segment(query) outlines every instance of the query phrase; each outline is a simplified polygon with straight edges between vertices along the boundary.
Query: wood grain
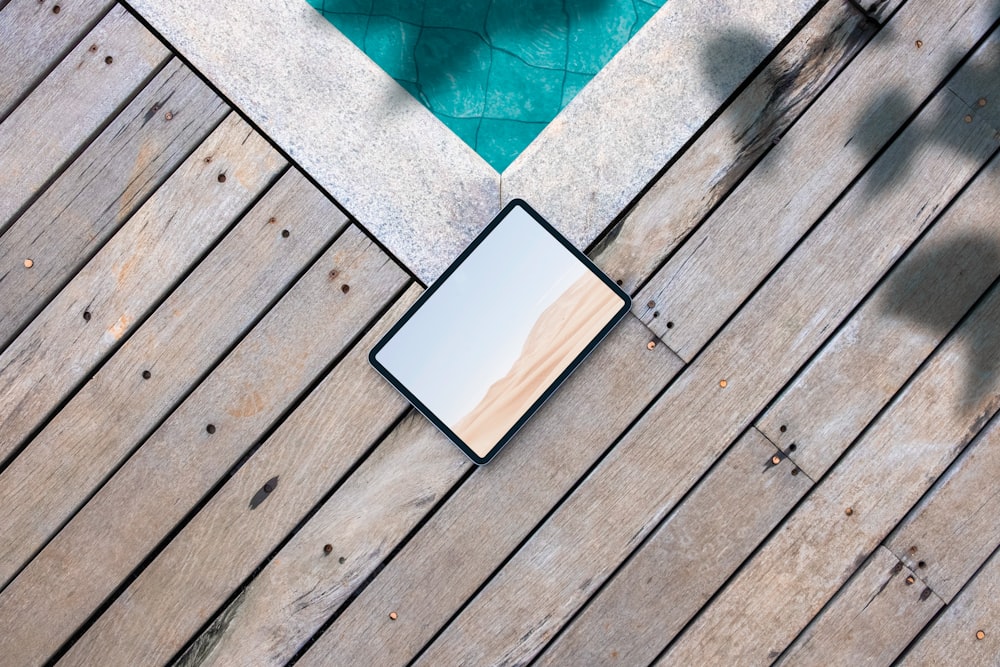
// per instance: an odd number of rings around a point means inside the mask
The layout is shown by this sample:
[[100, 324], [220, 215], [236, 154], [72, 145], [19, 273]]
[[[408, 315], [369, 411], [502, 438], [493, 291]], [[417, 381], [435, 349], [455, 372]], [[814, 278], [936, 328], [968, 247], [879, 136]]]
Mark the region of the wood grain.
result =
[[[965, 105], [947, 90], [924, 110], [944, 139], [927, 143], [921, 124], [903, 134], [767, 282], [586, 480], [425, 653], [421, 662], [431, 664], [467, 662], [485, 664], [529, 659], [542, 647], [545, 635], [560, 627], [635, 548], [816, 349], [990, 156], [998, 144], [992, 129], [979, 122], [964, 122]], [[896, 176], [904, 158], [911, 177], [892, 188], [879, 187]]]
[[[144, 444], [8, 588], [0, 598], [18, 620], [7, 641], [28, 662], [43, 660], [105, 599], [266, 432], [334, 359], [347, 349], [376, 312], [393, 299], [408, 281], [406, 274], [392, 262], [358, 228], [351, 226]], [[231, 510], [234, 504], [250, 523], [260, 521], [295, 482], [295, 463], [302, 461], [303, 471], [328, 469], [329, 461], [310, 458], [310, 451], [296, 438], [283, 440], [286, 469], [262, 452], [245, 464], [215, 500]], [[350, 401], [337, 414], [349, 429], [378, 431], [401, 410], [387, 387], [376, 404], [360, 409]], [[246, 546], [236, 521], [227, 527], [216, 526], [203, 548], [222, 549]], [[269, 478], [278, 476], [277, 489], [255, 510], [248, 509], [248, 502]], [[153, 660], [154, 646], [140, 641], [135, 646], [123, 641], [117, 650], [138, 650], [147, 652], [121, 664]], [[235, 561], [209, 559], [203, 573], [212, 580], [224, 569], [236, 573]], [[355, 364], [350, 369], [359, 379], [339, 385], [349, 396], [366, 375]], [[267, 476], [260, 480], [257, 459], [268, 461]], [[171, 589], [177, 600], [194, 600], [185, 593], [178, 587]], [[175, 623], [190, 622], [193, 617], [179, 613]], [[356, 411], [357, 419], [348, 420], [343, 409]], [[358, 445], [363, 450], [371, 440], [359, 436]], [[283, 520], [295, 522], [302, 516], [283, 514]], [[270, 532], [266, 536], [278, 541], [285, 533]], [[128, 516], [142, 517], [141, 521], [123, 520]], [[206, 424], [214, 425], [215, 433], [208, 433]], [[281, 240], [277, 226], [271, 233]], [[254, 487], [245, 493], [244, 482]], [[163, 631], [176, 625], [162, 624]]]
[[[630, 316], [605, 340], [489, 466], [478, 469], [428, 522], [304, 657], [305, 664], [402, 664], [408, 659], [498, 565], [590, 463], [639, 412], [679, 368], [679, 360], [661, 346], [648, 350], [649, 332]], [[419, 417], [416, 425], [405, 422], [316, 514], [248, 587], [237, 611], [227, 612], [224, 632], [210, 631], [192, 654], [211, 654], [213, 663], [284, 664], [340, 605], [365, 581], [443, 495], [469, 470], [471, 464]], [[330, 559], [322, 558], [323, 542], [333, 545]], [[390, 622], [388, 612], [397, 611], [398, 621]]]
[[707, 477], [703, 479], [636, 556], [628, 562], [541, 657], [538, 665], [649, 664], [760, 542], [810, 488], [813, 483], [789, 461], [781, 457], [777, 466], [771, 460], [780, 453], [753, 427], [746, 432]]
[[13, 0], [3, 6], [3, 12], [0, 16], [0, 122], [77, 42], [115, 4], [110, 0]]
[[[405, 400], [367, 364], [367, 351], [418, 295], [412, 288], [333, 370], [320, 386], [240, 468], [198, 514], [107, 610], [64, 658], [63, 664], [166, 662], [198, 630], [325, 494], [406, 410]], [[299, 304], [298, 317], [274, 317], [268, 334], [273, 343], [231, 369], [245, 379], [250, 362], [262, 363], [266, 353], [275, 358], [262, 378], [280, 378], [277, 372], [295, 358], [276, 354], [274, 347], [285, 345], [280, 332], [291, 322], [297, 323], [300, 338], [313, 337], [307, 322], [313, 318], [313, 307], [338, 296], [343, 301], [371, 300], [356, 291], [388, 298], [389, 288], [401, 289], [407, 276], [370, 242], [365, 255], [343, 268], [358, 286], [346, 296], [327, 284], [328, 261], [309, 289], [320, 299]], [[153, 511], [168, 499], [179, 499], [177, 484], [196, 500], [234, 460], [221, 458], [198, 465], [200, 479], [187, 482], [184, 461], [171, 464], [167, 473], [170, 483], [157, 483], [146, 506]], [[173, 449], [168, 439], [152, 451], [145, 461], [141, 479], [158, 478]], [[227, 446], [228, 457], [238, 456], [251, 440], [244, 431]], [[375, 309], [369, 304], [345, 319], [355, 328]], [[290, 392], [274, 379], [275, 391], [267, 400], [276, 403]], [[325, 335], [336, 315], [330, 314], [319, 322]], [[189, 421], [188, 429], [202, 428], [207, 415]], [[260, 426], [272, 422], [278, 412], [268, 409], [267, 419], [256, 419]], [[131, 484], [120, 488], [119, 503], [137, 486]], [[312, 555], [323, 559], [322, 543], [312, 545]], [[263, 486], [276, 478], [275, 487], [267, 493]]]
[[631, 294], [657, 270], [663, 261], [737, 184], [740, 180], [779, 139], [872, 36], [874, 26], [851, 3], [836, 1], [826, 4], [740, 93], [638, 201], [622, 220], [618, 222], [593, 250], [592, 258], [611, 277], [620, 281], [623, 288]]
[[[93, 368], [120, 344], [149, 311], [212, 245], [285, 165], [284, 160], [235, 114], [231, 114], [74, 278], [0, 356], [0, 370], [8, 380], [0, 388], [0, 418], [5, 424], [0, 436], [0, 461], [9, 457], [77, 385], [89, 378]], [[218, 180], [219, 174], [229, 174], [224, 183]], [[85, 311], [91, 314], [91, 320], [84, 319]]]
[[1000, 528], [996, 519], [1000, 511], [1000, 493], [996, 481], [1000, 476], [1000, 428], [989, 428], [942, 477], [931, 491], [901, 523], [885, 544], [899, 559], [917, 572], [949, 604], [1000, 543]]
[[[997, 665], [1000, 654], [1000, 609], [997, 604], [1000, 594], [1000, 550], [988, 561], [969, 584], [949, 605], [947, 609], [938, 617], [899, 663], [903, 667], [921, 667], [935, 665]], [[979, 631], [983, 631], [983, 639], [977, 639]]]
[[917, 633], [944, 605], [943, 601], [887, 549], [880, 546], [820, 614], [800, 635], [776, 664], [781, 665], [814, 665], [826, 667], [891, 664]]
[[[54, 418], [0, 476], [0, 502], [6, 508], [4, 530], [11, 537], [0, 546], [0, 581], [6, 582], [54, 533], [157, 425], [241, 337], [347, 222], [346, 218], [298, 172], [290, 170], [159, 309]], [[295, 231], [295, 237], [281, 238], [279, 226], [266, 222], [274, 216]], [[142, 379], [143, 369], [156, 374], [149, 381]], [[245, 266], [246, 255], [254, 256], [253, 266]]]
[[[0, 251], [0, 328], [0, 350], [19, 332], [85, 263], [224, 117], [229, 108], [193, 73], [178, 60], [172, 60], [5, 233]], [[23, 270], [23, 258], [33, 258], [32, 270]]]
[[5, 167], [0, 173], [0, 233], [7, 229], [14, 215], [33, 198], [54, 173], [82, 147], [153, 74], [170, 55], [168, 50], [122, 7], [116, 6], [66, 57], [44, 81], [0, 125], [0, 161]]
[[[1000, 332], [995, 325], [1000, 313], [1000, 288], [993, 288], [988, 297], [936, 353], [890, 407], [807, 498], [768, 543], [680, 637], [659, 664], [691, 664], [692, 660], [726, 663], [767, 664], [784, 651], [807, 621], [820, 611], [829, 600], [1000, 407]], [[983, 376], [971, 379], [965, 369], [971, 346], [992, 350], [992, 355], [981, 359]]]
[[[892, 21], [892, 29], [880, 32], [747, 177], [639, 293], [633, 309], [682, 359], [690, 360], [808, 230], [877, 153], [977, 40], [987, 33], [1000, 13], [1000, 6], [971, 0], [910, 0]], [[913, 45], [921, 38], [922, 49]]]
[[[999, 161], [995, 159], [988, 168], [908, 254], [825, 348], [802, 377], [811, 377], [807, 385], [799, 378], [786, 390], [833, 420], [838, 412], [825, 404], [843, 405], [850, 415], [828, 431], [822, 417], [813, 426], [822, 438], [797, 428], [796, 433], [834, 459], [841, 454], [930, 352], [984, 288], [984, 276], [1000, 271], [996, 259], [979, 256], [980, 249], [1000, 241], [1000, 234], [991, 230]], [[741, 467], [745, 446], [741, 439], [650, 540], [607, 585], [541, 659], [542, 664], [594, 664], [615, 657], [623, 664], [651, 661], [744, 558], [748, 557], [809, 486], [789, 495], [762, 493], [759, 474], [739, 477], [727, 472]], [[900, 321], [899, 284], [914, 294], [906, 302], [919, 304], [933, 327], [924, 334], [919, 322]], [[760, 452], [748, 473], [766, 471], [769, 454]], [[906, 371], [883, 374], [887, 360], [908, 366]], [[946, 240], [959, 238], [962, 242], [943, 255], [937, 251]], [[797, 459], [801, 445], [791, 452], [787, 443], [779, 456]], [[934, 290], [959, 290], [950, 296], [960, 309]], [[736, 520], [742, 511], [753, 511], [751, 519]], [[980, 226], [983, 236], [965, 237]], [[861, 405], [855, 396], [861, 396], [875, 405]], [[688, 552], [696, 555], [694, 563], [688, 565]], [[686, 529], [679, 532], [673, 525], [678, 522]], [[984, 260], [982, 272], [975, 262]]]
[[882, 409], [919, 365], [1000, 273], [1000, 213], [995, 205], [1000, 195], [1000, 160], [994, 159], [927, 235], [915, 251], [903, 259], [883, 287], [870, 297], [846, 326], [836, 334], [758, 421], [756, 426], [794, 460], [812, 479], [819, 479], [851, 443], [856, 434]]

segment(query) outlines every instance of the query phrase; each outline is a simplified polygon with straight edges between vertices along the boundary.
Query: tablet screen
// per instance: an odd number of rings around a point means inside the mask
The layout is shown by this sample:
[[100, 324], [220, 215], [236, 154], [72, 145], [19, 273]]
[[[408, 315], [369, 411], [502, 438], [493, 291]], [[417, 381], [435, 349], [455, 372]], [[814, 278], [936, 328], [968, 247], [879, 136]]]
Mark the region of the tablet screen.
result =
[[579, 363], [629, 310], [629, 297], [522, 201], [511, 202], [442, 276], [371, 351], [371, 363], [424, 414], [477, 463], [485, 463], [506, 443]]

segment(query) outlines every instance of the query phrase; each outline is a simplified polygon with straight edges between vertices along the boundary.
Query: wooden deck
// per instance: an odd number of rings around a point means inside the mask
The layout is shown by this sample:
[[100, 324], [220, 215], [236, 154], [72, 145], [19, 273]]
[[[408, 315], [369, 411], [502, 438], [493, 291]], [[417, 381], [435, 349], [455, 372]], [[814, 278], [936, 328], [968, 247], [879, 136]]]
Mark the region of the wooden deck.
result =
[[0, 0], [0, 634], [0, 665], [288, 664], [315, 665], [586, 665], [811, 664], [1000, 665], [1000, 33], [998, 0], [877, 0], [866, 12], [842, 0], [823, 2], [589, 251], [597, 263], [635, 295], [634, 311], [490, 466], [477, 469], [367, 365], [366, 352], [422, 291], [407, 271], [125, 7], [103, 0]]

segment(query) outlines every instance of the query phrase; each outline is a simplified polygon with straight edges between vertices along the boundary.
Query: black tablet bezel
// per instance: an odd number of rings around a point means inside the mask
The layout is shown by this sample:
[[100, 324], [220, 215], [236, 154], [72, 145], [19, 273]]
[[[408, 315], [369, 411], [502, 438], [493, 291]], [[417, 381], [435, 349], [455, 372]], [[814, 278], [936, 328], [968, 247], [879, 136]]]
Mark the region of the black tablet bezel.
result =
[[[410, 403], [478, 465], [487, 464], [507, 444], [545, 402], [625, 316], [631, 308], [631, 297], [596, 266], [588, 257], [575, 247], [523, 200], [514, 198], [507, 204], [439, 278], [418, 299], [369, 352], [369, 363], [404, 396]], [[444, 423], [384, 366], [377, 359], [378, 353], [435, 292], [461, 265], [506, 217], [516, 207], [522, 208], [547, 232], [580, 261], [624, 302], [622, 307], [559, 376], [485, 455], [481, 457]]]

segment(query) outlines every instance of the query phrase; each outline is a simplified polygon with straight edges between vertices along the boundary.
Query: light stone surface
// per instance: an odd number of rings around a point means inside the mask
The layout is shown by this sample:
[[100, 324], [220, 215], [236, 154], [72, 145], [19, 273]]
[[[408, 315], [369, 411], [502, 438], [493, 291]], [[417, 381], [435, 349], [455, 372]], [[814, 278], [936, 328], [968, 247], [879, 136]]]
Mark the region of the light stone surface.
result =
[[816, 3], [812, 0], [670, 0], [632, 39], [503, 173], [503, 201], [518, 197], [526, 200], [578, 247], [586, 247], [617, 217]]
[[815, 0], [721, 0], [707, 4], [698, 0], [670, 0], [525, 150], [501, 176], [326, 21], [303, 0], [247, 0], [241, 3], [210, 3], [205, 0], [134, 0], [132, 6], [372, 233], [423, 282], [432, 283], [507, 200], [523, 197], [580, 248], [585, 248], [615, 219], [807, 12]]
[[136, 0], [131, 4], [174, 48], [182, 54], [419, 278], [428, 283], [440, 274], [499, 209], [499, 174], [352, 44], [304, 0], [246, 0], [236, 3], [201, 0]]

